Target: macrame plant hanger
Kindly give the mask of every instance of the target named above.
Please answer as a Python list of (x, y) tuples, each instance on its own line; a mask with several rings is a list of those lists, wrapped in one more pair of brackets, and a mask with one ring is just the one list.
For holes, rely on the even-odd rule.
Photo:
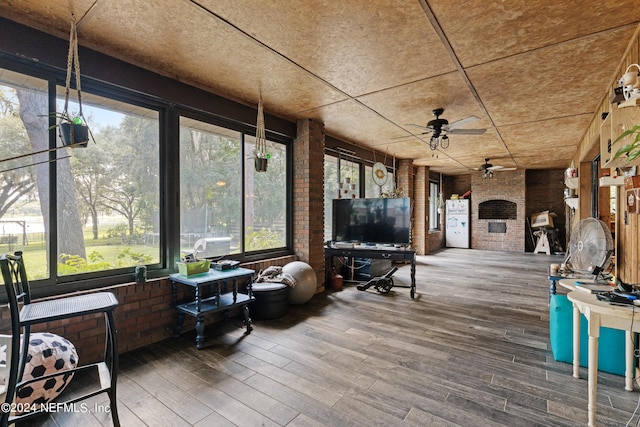
[(266, 140), (263, 107), (262, 97), (260, 93), (259, 97), (256, 132), (256, 139), (254, 151), (254, 156), (255, 170), (258, 172), (266, 172), (267, 168), (269, 155), (267, 152), (267, 145)]
[[(65, 87), (65, 101), (63, 111), (57, 116), (59, 120), (56, 125), (58, 129), (59, 136), (62, 140), (62, 126), (63, 122), (70, 124), (70, 140), (74, 141), (76, 125), (86, 124), (86, 120), (82, 111), (81, 93), (80, 72), (77, 35), (77, 27), (75, 17), (72, 13), (67, 64), (67, 69)], [(79, 109), (77, 118), (71, 118), (68, 112), (68, 103), (69, 99), (71, 78), (74, 68)], [(0, 160), (0, 163), (16, 160), (30, 156), (59, 150), (65, 147), (60, 147), (56, 147), (15, 156)], [(0, 170), (0, 173), (3, 173), (35, 165), (54, 162), (71, 157), (69, 155), (49, 160), (41, 161)], [(80, 144), (71, 144), (69, 147), (84, 146)], [(86, 128), (93, 141), (93, 138), (90, 129)]]
[[(75, 132), (81, 130), (77, 127), (88, 124), (82, 110), (81, 77), (78, 49), (77, 22), (73, 13), (71, 16), (71, 25), (69, 41), (65, 87), (65, 100), (63, 110), (58, 117), (59, 120), (58, 125), (60, 139), (62, 139), (62, 127), (63, 123), (69, 123), (71, 147), (77, 146), (87, 146), (75, 143)], [(72, 118), (69, 113), (68, 109), (72, 74), (75, 74), (75, 81), (78, 104), (78, 115)], [(93, 136), (90, 130), (87, 126), (87, 142), (89, 136), (93, 141)]]

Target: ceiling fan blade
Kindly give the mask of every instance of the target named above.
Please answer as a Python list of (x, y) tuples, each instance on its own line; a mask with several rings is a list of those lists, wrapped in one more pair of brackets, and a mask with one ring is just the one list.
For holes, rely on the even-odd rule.
[(395, 137), (390, 138), (390, 140), (399, 140), (403, 139), (412, 138), (416, 137), (419, 138), (424, 135), (430, 132), (423, 132), (425, 133), (416, 134), (406, 135)]
[(487, 168), (487, 170), (496, 171), (509, 171), (518, 169), (515, 167), (506, 167), (498, 165)]
[(432, 129), (422, 125), (412, 124), (404, 124), (404, 126), (409, 126), (416, 127), (421, 129), (426, 130), (430, 132), (432, 131)]
[(457, 129), (448, 129), (447, 132), (451, 134), (466, 135), (478, 135), (486, 133), (486, 129), (459, 129), (455, 128)]
[(449, 124), (449, 125), (444, 127), (449, 131), (458, 128), (462, 127), (480, 120), (481, 119), (475, 116), (469, 116), (469, 117), (459, 120)]

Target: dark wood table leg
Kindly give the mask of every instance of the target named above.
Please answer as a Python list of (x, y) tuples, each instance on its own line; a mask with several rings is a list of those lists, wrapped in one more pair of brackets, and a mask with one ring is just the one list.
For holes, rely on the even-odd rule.
[(415, 262), (415, 255), (414, 257), (411, 261), (411, 286), (410, 295), (413, 300), (415, 297), (416, 288), (415, 277), (415, 269), (416, 271)]
[[(179, 312), (177, 317), (177, 321), (173, 336), (175, 338), (179, 338), (180, 336), (181, 329), (184, 323), (185, 317), (184, 313)], [(172, 284), (172, 305), (175, 307), (177, 304), (177, 283), (172, 281), (171, 286)]]
[(197, 334), (196, 339), (196, 345), (198, 350), (202, 350), (204, 343), (204, 315), (199, 315), (195, 318), (197, 319), (196, 324), (196, 332)]
[(244, 321), (246, 328), (246, 334), (249, 334), (253, 329), (252, 324), (252, 320), (250, 317), (250, 313), (248, 305), (245, 305), (243, 308)]
[(181, 329), (184, 323), (185, 318), (185, 314), (180, 312), (178, 314), (176, 327), (175, 327), (173, 336), (174, 338), (178, 338), (180, 337)]

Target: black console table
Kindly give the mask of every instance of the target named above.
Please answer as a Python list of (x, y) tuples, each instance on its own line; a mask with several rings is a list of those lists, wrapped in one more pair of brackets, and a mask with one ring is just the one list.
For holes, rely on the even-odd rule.
[[(203, 348), (204, 340), (204, 318), (205, 314), (221, 311), (227, 316), (229, 310), (233, 307), (241, 307), (247, 334), (253, 329), (251, 325), (252, 321), (250, 317), (248, 304), (256, 299), (252, 296), (252, 279), (255, 272), (249, 269), (241, 268), (236, 268), (224, 271), (219, 271), (211, 269), (207, 272), (191, 276), (187, 276), (177, 273), (169, 276), (172, 286), (172, 293), (173, 305), (178, 311), (178, 318), (176, 327), (174, 331), (174, 337), (178, 338), (186, 315), (196, 317), (196, 345), (199, 350)], [(194, 291), (194, 299), (180, 304), (177, 300), (177, 284), (193, 287)], [(238, 293), (238, 280), (247, 280), (247, 294)], [(203, 295), (208, 288), (208, 296)], [(231, 287), (226, 286), (231, 281)]]
[(358, 257), (356, 258), (385, 259), (395, 261), (410, 261), (411, 269), (411, 284), (408, 286), (397, 286), (400, 287), (409, 287), (411, 299), (415, 298), (415, 292), (416, 288), (415, 279), (415, 250), (410, 249), (390, 247), (388, 248), (383, 247), (361, 248), (341, 248), (333, 246), (325, 246), (325, 265), (327, 274), (330, 274), (332, 265), (332, 258), (337, 256), (348, 258)]

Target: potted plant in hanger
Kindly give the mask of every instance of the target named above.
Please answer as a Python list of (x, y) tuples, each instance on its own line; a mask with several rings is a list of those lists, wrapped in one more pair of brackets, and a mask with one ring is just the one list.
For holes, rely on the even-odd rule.
[(265, 133), (264, 117), (263, 110), (262, 98), (260, 94), (259, 98), (256, 133), (256, 140), (254, 150), (254, 158), (255, 170), (258, 172), (266, 172), (270, 155), (267, 151), (267, 143)]
[[(78, 56), (78, 46), (76, 22), (73, 13), (72, 15), (68, 57), (65, 90), (65, 100), (63, 109), (61, 113), (50, 113), (55, 118), (57, 123), (51, 127), (57, 127), (60, 138), (65, 146), (76, 147), (86, 147), (90, 137), (93, 141), (93, 136), (87, 124), (82, 109), (79, 57)], [(71, 86), (71, 74), (75, 74), (76, 89), (78, 104), (78, 114), (73, 116), (68, 112), (69, 97)]]
[(256, 145), (256, 148), (254, 158), (255, 170), (258, 172), (267, 172), (268, 160), (270, 156), (270, 155), (261, 150), (259, 150)]
[(76, 116), (72, 117), (67, 113), (53, 113), (59, 123), (53, 126), (58, 128), (58, 135), (65, 146), (76, 147), (74, 146), (82, 147), (86, 147), (90, 137), (92, 138), (91, 132), (84, 120), (82, 116)]
[(442, 215), (444, 212), (445, 208), (443, 196), (443, 193), (440, 193), (438, 197), (436, 197), (436, 202), (437, 210), (438, 214)]

